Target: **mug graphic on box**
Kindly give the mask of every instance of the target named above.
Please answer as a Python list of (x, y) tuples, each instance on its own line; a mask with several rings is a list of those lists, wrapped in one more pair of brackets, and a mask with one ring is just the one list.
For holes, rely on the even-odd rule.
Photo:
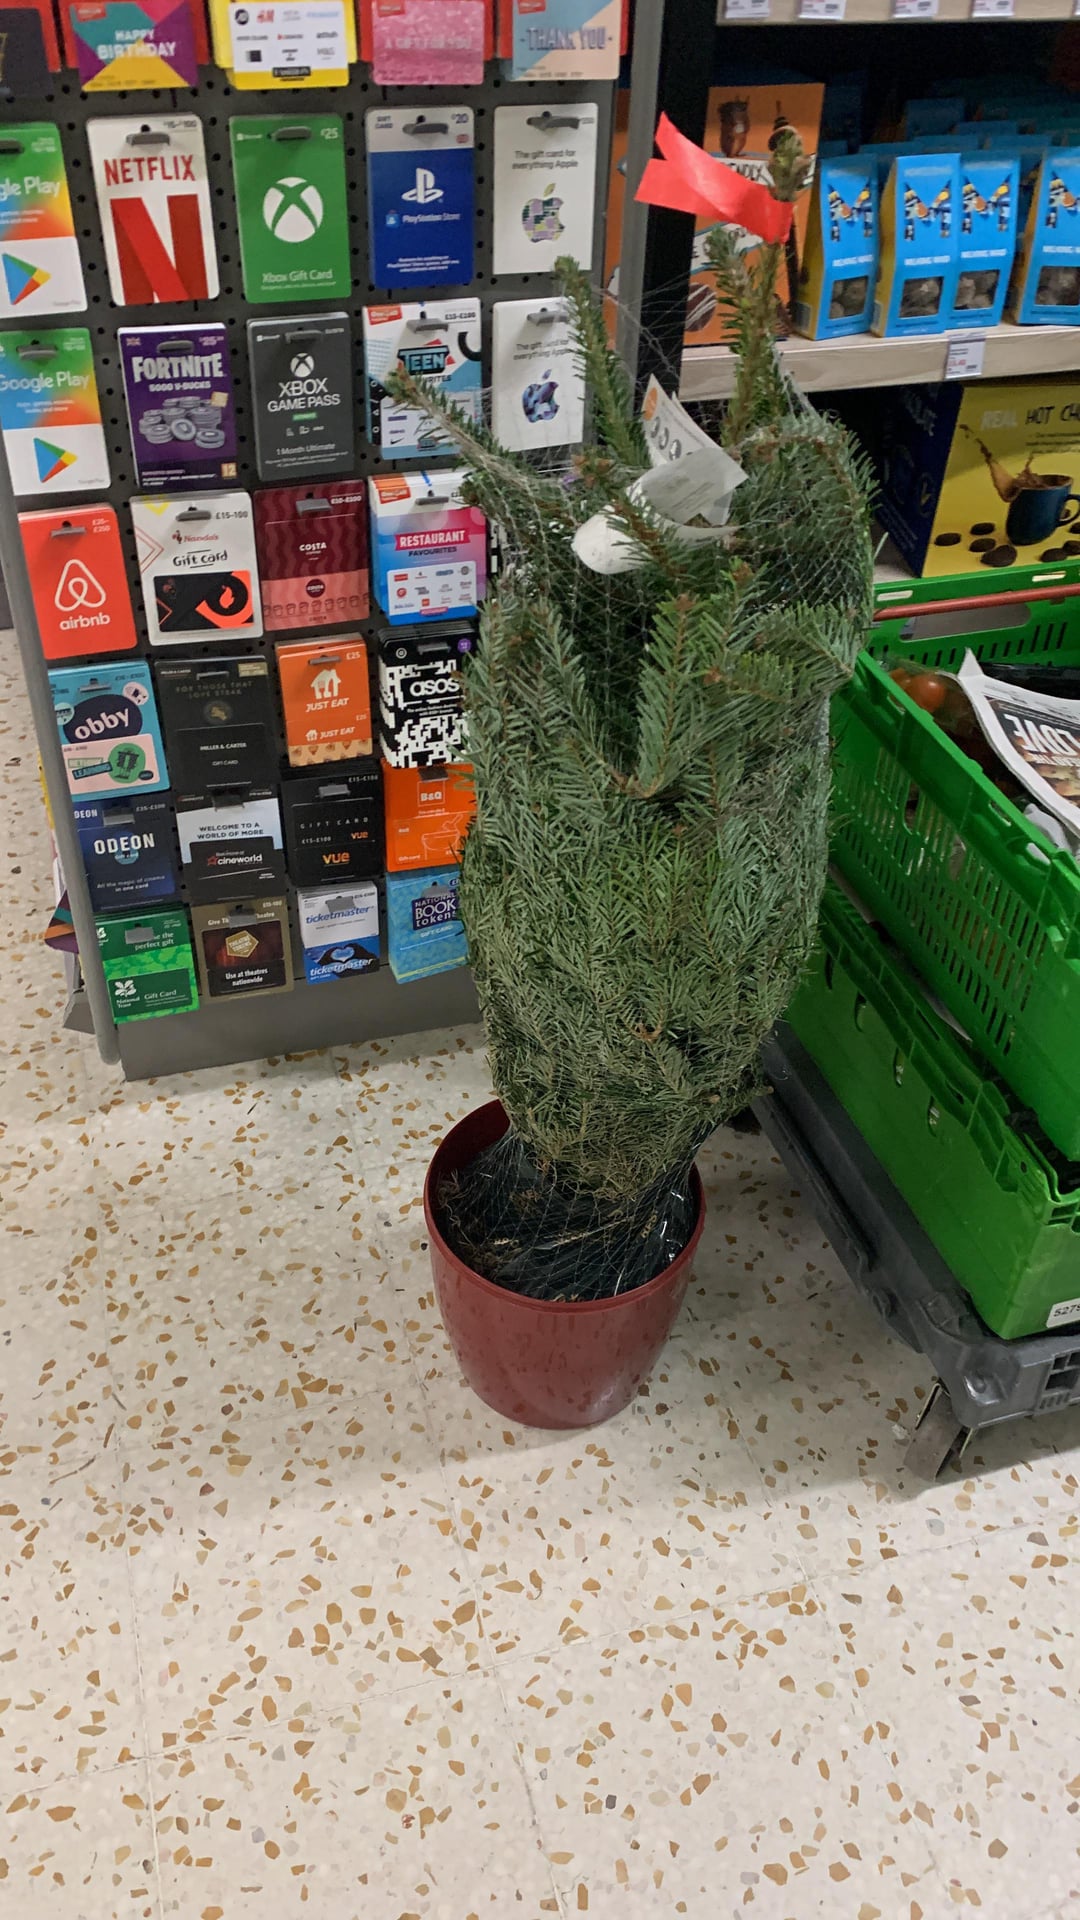
[[(1080, 495), (1072, 491), (1074, 483), (1069, 477), (1060, 475), (1034, 476), (1027, 468), (1018, 481), (1019, 488), (1008, 509), (1005, 526), (1006, 538), (1018, 545), (1034, 545), (1049, 539), (1057, 528), (1072, 524), (1080, 513)], [(1071, 503), (1072, 511), (1066, 511)]]

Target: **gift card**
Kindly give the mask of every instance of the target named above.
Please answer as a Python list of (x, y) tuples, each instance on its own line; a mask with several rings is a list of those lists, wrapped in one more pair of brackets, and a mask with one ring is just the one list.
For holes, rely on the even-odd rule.
[(314, 985), (375, 971), (379, 965), (379, 922), (377, 890), (371, 882), (363, 882), (344, 891), (300, 891), (296, 898), (306, 979)]
[(118, 1023), (195, 1010), (198, 1005), (198, 992), (187, 913), (178, 909), (97, 920), (99, 949), (114, 1018)]
[(420, 620), (444, 620), (475, 614), (486, 589), (486, 519), (480, 510), (466, 505), (461, 494), (462, 471), (446, 470), (429, 475), (423, 472), (376, 475), (369, 481), (374, 594), (392, 624), (410, 624)]
[(51, 73), (60, 66), (52, 67), (48, 57), (48, 35), (43, 30), (43, 21), (47, 12), (51, 25), (51, 8), (39, 10), (36, 5), (23, 7), (16, 1), (0, 9), (0, 87), (6, 89), (12, 99), (40, 99), (52, 91)]
[(496, 274), (551, 273), (559, 256), (567, 255), (587, 269), (592, 264), (597, 150), (598, 109), (593, 103), (577, 102), (545, 106), (523, 105), (496, 108), (494, 116), (494, 222), (492, 272)]
[(149, 667), (139, 661), (120, 666), (99, 664), (81, 669), (56, 669), (48, 673), (69, 787), (75, 797), (158, 791), (169, 786)]
[(112, 298), (119, 305), (145, 305), (217, 298), (219, 283), (202, 123), (194, 114), (142, 119), (123, 117), (89, 120), (87, 133)]
[(459, 907), (459, 871), (455, 865), (408, 873), (393, 873), (386, 876), (386, 909), (389, 964), (396, 980), (404, 982), (447, 971), (467, 963), (467, 942)]
[(497, 303), (493, 310), (492, 357), (492, 430), (502, 445), (512, 450), (579, 445), (583, 437), (585, 389), (568, 308), (563, 301), (533, 300)]
[(250, 893), (253, 888), (280, 885), (286, 878), (280, 809), (276, 792), (220, 789), (206, 800), (177, 799), (176, 822), (188, 896), (194, 901), (231, 901)]
[(258, 472), (261, 478), (309, 477), (346, 472), (355, 465), (354, 408), (351, 327), (347, 314), (248, 321), (247, 327)]
[(371, 877), (381, 873), (383, 861), (383, 809), (380, 765), (371, 758), (350, 770), (287, 780), (282, 789), (288, 869), (296, 885), (316, 885)]
[(383, 771), (387, 868), (389, 873), (452, 864), (459, 860), (465, 834), (476, 807), (471, 766), (461, 765), (447, 768), (423, 770), (385, 766)]
[(51, 123), (36, 122), (5, 127), (0, 134), (0, 317), (16, 313), (20, 318), (85, 310), (87, 303), (59, 129)]
[(96, 912), (136, 909), (151, 902), (175, 899), (179, 889), (179, 874), (175, 858), (172, 808), (166, 799), (133, 795), (111, 801), (79, 801), (73, 808), (92, 906)]
[(422, 628), (385, 635), (379, 645), (379, 709), (381, 754), (387, 763), (397, 767), (422, 767), (457, 762), (467, 758), (467, 730), (464, 714), (461, 663), (473, 650), (475, 636), (471, 626), (433, 631)]
[(347, 760), (373, 752), (368, 654), (363, 640), (351, 637), (320, 642), (278, 645), (277, 654), (289, 764), (304, 768), (329, 761)]
[(220, 486), (237, 478), (235, 403), (227, 331), (223, 324), (189, 327), (119, 328), (117, 337), (122, 363), (125, 395), (138, 485), (149, 490)]
[(85, 92), (122, 91), (196, 86), (198, 79), (194, 27), (189, 0), (67, 0), (70, 28), (75, 47), (80, 83)]
[(385, 381), (392, 369), (400, 368), (435, 385), (474, 421), (482, 419), (481, 364), (481, 307), (478, 298), (451, 303), (433, 302), (364, 308), (363, 315), (364, 360), (366, 371), (366, 431), (384, 458), (423, 457), (453, 446), (450, 437), (428, 411), (399, 404), (386, 392)]
[(28, 331), (16, 330), (0, 332), (0, 422), (15, 494), (66, 494), (79, 490), (104, 490), (109, 484), (109, 467), (89, 331), (85, 328), (67, 327)]
[(169, 645), (189, 640), (255, 638), (263, 633), (251, 499), (244, 491), (193, 496), (138, 496), (130, 502), (151, 645)]
[(490, 0), (396, 0), (363, 0), (365, 50), (362, 57), (371, 61), (375, 84), (385, 86), (446, 86), (481, 85), (484, 75), (484, 62), (490, 36)]
[(369, 608), (369, 583), (366, 485), (361, 479), (330, 482), (323, 488), (273, 488), (253, 496), (264, 625), (266, 631), (320, 628), (367, 619)]
[(253, 304), (306, 301), (350, 296), (352, 291), (343, 125), (336, 115), (310, 115), (303, 118), (252, 116), (229, 121), (239, 229), (244, 297)]
[(256, 89), (263, 92), (348, 85), (350, 63), (357, 58), (355, 9), (344, 0), (267, 0), (255, 7), (242, 0), (211, 0), (215, 59), (228, 73), (231, 85), (240, 91)]
[(512, 14), (512, 49), (507, 77), (513, 80), (557, 82), (615, 80), (619, 76), (622, 0), (607, 0), (597, 7), (596, 0), (504, 0)]
[(19, 526), (29, 574), (43, 653), (48, 660), (128, 650), (138, 645), (116, 513), (111, 506), (103, 505), (20, 515)]
[(215, 657), (163, 662), (156, 669), (157, 688), (175, 789), (201, 795), (216, 787), (262, 785), (276, 780), (278, 765), (276, 727), (267, 660), (260, 656)]
[(192, 910), (199, 974), (207, 997), (224, 1000), (249, 993), (282, 991), (291, 987), (293, 977), (287, 903), (283, 896), (256, 899), (233, 907), (200, 906)]
[(422, 112), (414, 108), (374, 109), (366, 113), (372, 282), (382, 288), (469, 284), (473, 277), (474, 243), (474, 115), (467, 107), (441, 107)]

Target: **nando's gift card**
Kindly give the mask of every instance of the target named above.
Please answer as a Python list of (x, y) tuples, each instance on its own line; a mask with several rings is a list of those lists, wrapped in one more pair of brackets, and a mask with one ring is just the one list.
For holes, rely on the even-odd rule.
[(289, 779), (281, 789), (289, 873), (297, 885), (314, 885), (373, 877), (382, 871), (384, 834), (380, 764), (372, 758), (347, 773), (328, 771), (322, 776)]
[(204, 992), (208, 998), (222, 1000), (248, 994), (286, 991), (292, 986), (293, 974), (287, 900), (282, 896), (272, 896), (220, 907), (204, 906), (192, 908), (197, 963)]
[(363, 480), (327, 481), (322, 485), (271, 489), (254, 494), (254, 508), (264, 624), (267, 631), (330, 627), (367, 618), (369, 610), (369, 579), (366, 488)]
[(366, 647), (361, 640), (352, 637), (313, 644), (278, 645), (277, 653), (289, 764), (305, 768), (325, 762), (348, 760), (373, 752), (369, 667)]
[(251, 498), (245, 491), (191, 496), (137, 497), (130, 502), (151, 645), (165, 646), (190, 640), (256, 638), (263, 632)]
[(268, 663), (262, 656), (215, 657), (162, 663), (157, 669), (157, 685), (175, 787), (185, 793), (205, 793), (214, 787), (271, 784), (277, 777), (278, 751)]
[(43, 653), (49, 660), (124, 651), (136, 647), (138, 638), (132, 612), (116, 513), (108, 504), (20, 515), (18, 522), (28, 566)]

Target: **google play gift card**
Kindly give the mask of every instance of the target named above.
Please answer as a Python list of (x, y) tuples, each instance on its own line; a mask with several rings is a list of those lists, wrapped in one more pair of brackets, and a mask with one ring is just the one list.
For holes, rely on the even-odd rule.
[(0, 422), (14, 490), (17, 495), (65, 494), (80, 490), (103, 491), (109, 484), (109, 468), (89, 332), (85, 328), (61, 327), (30, 331), (16, 330), (0, 333)]

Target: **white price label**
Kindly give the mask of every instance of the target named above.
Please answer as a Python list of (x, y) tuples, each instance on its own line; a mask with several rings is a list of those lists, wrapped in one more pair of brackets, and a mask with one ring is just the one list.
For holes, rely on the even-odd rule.
[(892, 17), (895, 21), (935, 19), (939, 14), (939, 0), (893, 0)]
[(798, 16), (802, 22), (839, 22), (845, 20), (846, 8), (846, 0), (800, 0)]
[(677, 399), (665, 392), (655, 377), (651, 375), (642, 406), (641, 415), (649, 450), (650, 461), (653, 466), (679, 461), (693, 451), (716, 448), (716, 443), (692, 418)]
[(1010, 19), (1015, 17), (1015, 0), (972, 0), (970, 19)]
[(726, 0), (724, 16), (727, 21), (742, 21), (769, 20), (771, 16), (771, 0)]
[(959, 337), (948, 341), (944, 378), (948, 381), (981, 377), (983, 370), (986, 340), (985, 333), (966, 337)]

